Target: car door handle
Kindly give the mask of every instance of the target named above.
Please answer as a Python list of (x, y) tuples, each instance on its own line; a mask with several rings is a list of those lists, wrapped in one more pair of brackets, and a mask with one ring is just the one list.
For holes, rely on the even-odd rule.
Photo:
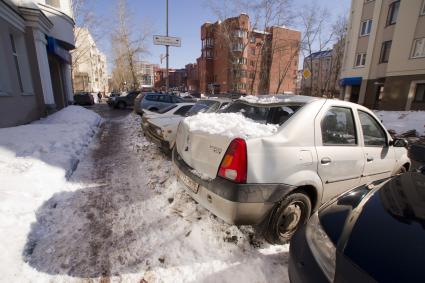
[(367, 157), (367, 162), (370, 162), (374, 160), (374, 158), (372, 157)]
[(331, 163), (331, 159), (329, 157), (325, 157), (321, 159), (321, 164), (325, 165)]

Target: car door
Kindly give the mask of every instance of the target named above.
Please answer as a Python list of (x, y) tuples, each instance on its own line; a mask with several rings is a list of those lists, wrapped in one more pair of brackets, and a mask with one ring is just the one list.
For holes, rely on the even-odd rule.
[(361, 183), (367, 183), (391, 176), (391, 175), (396, 163), (395, 153), (392, 147), (389, 146), (389, 137), (386, 131), (373, 115), (361, 110), (357, 111), (361, 128), (364, 157), (366, 161), (362, 175)]
[(317, 170), (323, 185), (323, 189), (322, 202), (328, 201), (329, 199), (350, 189), (353, 188), (359, 184), (364, 165), (364, 160), (362, 148), (359, 143), (357, 122), (356, 124), (353, 110), (349, 107), (334, 105), (327, 103), (317, 117), (315, 123), (316, 135), (316, 150), (318, 158), (318, 166)]

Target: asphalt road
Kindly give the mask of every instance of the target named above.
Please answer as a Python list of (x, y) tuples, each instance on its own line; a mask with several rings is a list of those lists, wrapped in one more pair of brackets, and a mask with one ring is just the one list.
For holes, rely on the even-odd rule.
[(103, 118), (107, 120), (113, 120), (122, 118), (129, 114), (133, 109), (132, 108), (122, 109), (116, 109), (109, 107), (106, 103), (102, 102), (103, 103), (96, 104), (92, 106), (85, 106), (86, 108), (94, 111), (100, 115)]

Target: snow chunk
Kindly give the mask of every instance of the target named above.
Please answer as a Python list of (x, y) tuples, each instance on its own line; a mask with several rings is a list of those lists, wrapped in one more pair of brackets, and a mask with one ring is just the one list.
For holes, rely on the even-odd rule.
[(245, 117), (239, 113), (200, 113), (198, 114), (184, 119), (183, 123), (188, 126), (190, 131), (196, 131), (208, 133), (214, 135), (220, 135), (232, 138), (238, 137), (245, 138), (254, 138), (270, 136), (276, 133), (280, 125), (270, 124), (261, 124), (251, 119)]
[(69, 124), (88, 123), (97, 125), (101, 122), (101, 117), (96, 113), (92, 111), (80, 106), (76, 106), (72, 105), (65, 108), (47, 117), (33, 123), (34, 124)]
[(401, 134), (413, 129), (416, 130), (419, 135), (425, 135), (425, 111), (376, 111), (375, 113), (382, 121), (385, 126), (388, 130), (394, 130), (397, 134)]
[(258, 96), (248, 95), (249, 96), (240, 97), (239, 100), (241, 100), (245, 101), (249, 103), (266, 104), (278, 103), (283, 102), (287, 102), (290, 100), (287, 98), (283, 98), (282, 96), (262, 95)]

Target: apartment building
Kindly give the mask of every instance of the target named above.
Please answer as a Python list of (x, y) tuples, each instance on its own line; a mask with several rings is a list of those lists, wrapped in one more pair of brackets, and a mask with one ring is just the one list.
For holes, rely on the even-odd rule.
[(107, 67), (106, 56), (98, 49), (94, 40), (89, 30), (85, 28), (78, 27), (74, 30), (76, 42), (76, 47), (72, 53), (73, 71), (72, 69), (73, 85), (74, 92), (101, 92), (105, 93), (109, 91), (107, 72)]
[(53, 111), (67, 106), (73, 98), (72, 93), (71, 70), (70, 66), (71, 58), (69, 51), (74, 48), (73, 21), (70, 0), (0, 0), (0, 127), (14, 126), (27, 123), (40, 118)]
[(185, 68), (187, 76), (187, 81), (186, 79), (187, 87), (187, 91), (191, 93), (198, 93), (199, 91), (199, 81), (198, 70), (198, 66), (195, 62), (195, 64), (189, 64), (185, 65)]
[(300, 32), (283, 27), (272, 26), (263, 31), (252, 29), (248, 14), (240, 14), (239, 16), (212, 23), (206, 23), (201, 26), (202, 55), (197, 60), (200, 93), (226, 93), (257, 94), (295, 92), (300, 40)]
[(341, 77), (341, 98), (362, 104), (368, 107), (391, 110), (425, 110), (425, 5), (424, 0), (352, 0), (351, 5), (349, 24)]
[(140, 65), (140, 70), (139, 77), (140, 75), (141, 88), (153, 88), (155, 83), (155, 65), (150, 63), (146, 61), (142, 61)]
[[(170, 69), (168, 70), (169, 76), (169, 88), (173, 90), (186, 91), (187, 89), (186, 85), (187, 77), (186, 69)], [(166, 69), (164, 68), (157, 68), (155, 71), (155, 88), (164, 91), (166, 87)]]
[(340, 93), (339, 84), (339, 73), (341, 56), (338, 56), (337, 51), (333, 49), (316, 52), (311, 54), (304, 59), (303, 68), (304, 72), (309, 76), (303, 76), (301, 83), (301, 93), (305, 95), (321, 97), (339, 97)]

